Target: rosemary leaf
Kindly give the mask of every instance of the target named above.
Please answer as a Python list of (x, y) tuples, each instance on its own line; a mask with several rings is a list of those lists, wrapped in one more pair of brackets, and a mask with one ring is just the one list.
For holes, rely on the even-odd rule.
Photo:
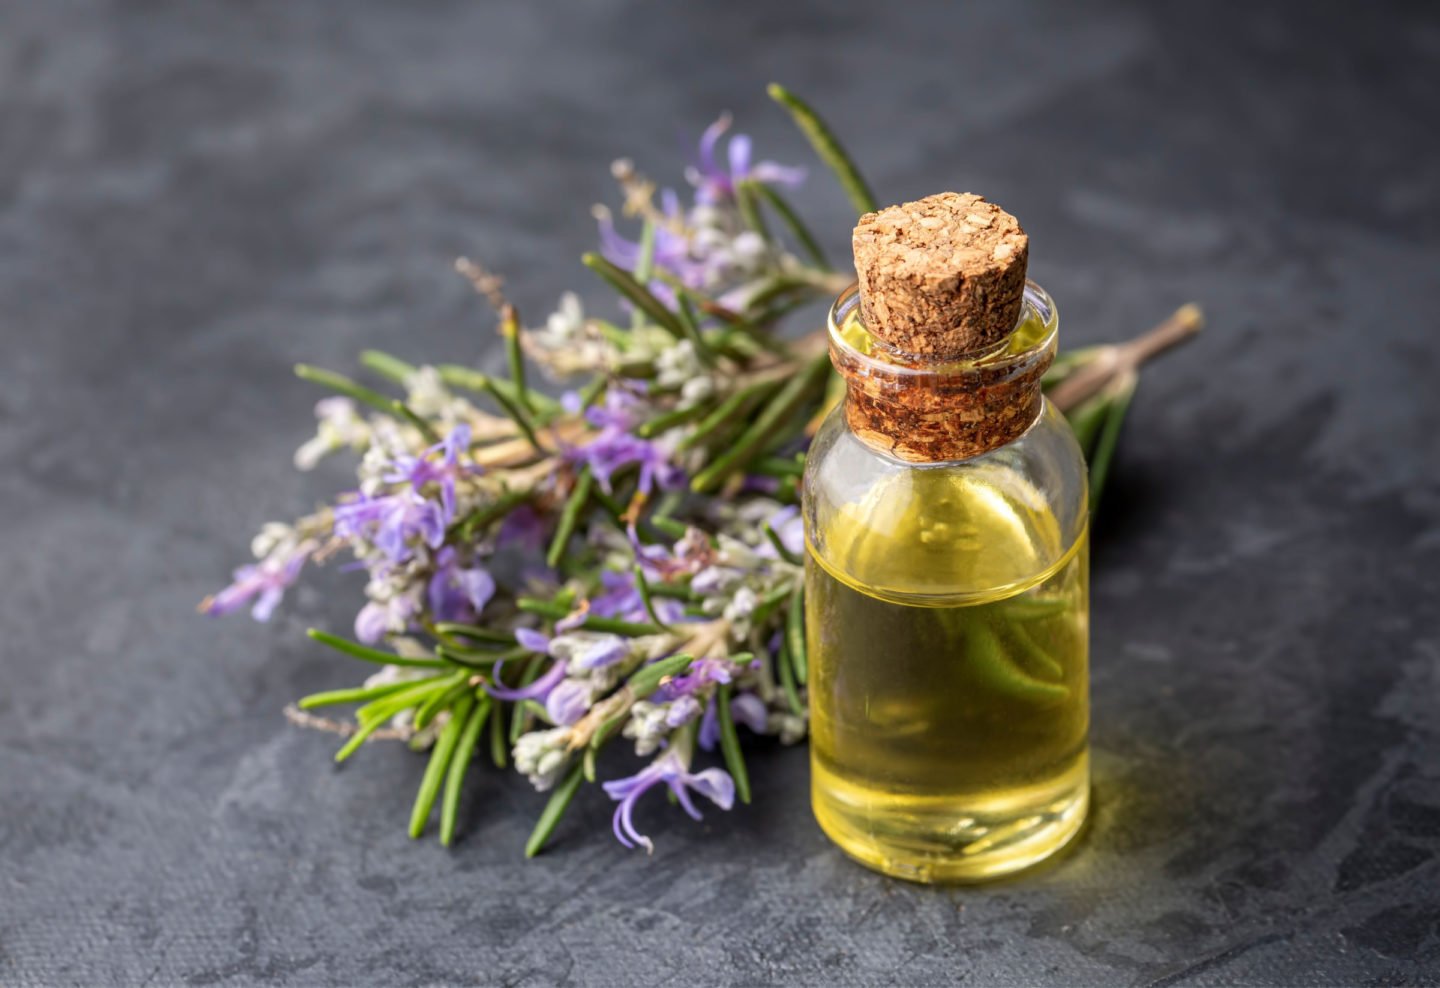
[(481, 387), (514, 423), (530, 444), (537, 452), (543, 454), (547, 452), (539, 441), (535, 426), (529, 414), (521, 404), (521, 398), (516, 389), (502, 389), (494, 378), (485, 376)]
[(552, 834), (576, 793), (582, 781), (583, 765), (576, 764), (557, 787), (551, 796), (526, 844), (525, 853), (526, 858), (532, 858), (540, 852)]
[(365, 646), (315, 628), (309, 628), (306, 633), (310, 638), (354, 658), (383, 665), (391, 665), (420, 668), (451, 668), (446, 662), (436, 659), (422, 659), (406, 657)]
[(800, 374), (790, 378), (745, 432), (729, 449), (693, 478), (691, 488), (701, 493), (713, 490), (732, 473), (741, 468), (776, 437), (776, 432), (797, 410), (813, 390), (823, 383), (830, 367), (829, 355), (815, 357)]
[(652, 438), (664, 432), (703, 416), (707, 410), (707, 405), (697, 404), (663, 413), (639, 425), (635, 431), (640, 438)]
[(1135, 392), (1137, 380), (1136, 375), (1132, 372), (1117, 381), (1117, 385), (1112, 389), (1104, 419), (1090, 462), (1090, 507), (1093, 514), (1096, 509), (1109, 474), (1119, 436), (1127, 413)]
[(748, 186), (772, 208), (788, 228), (795, 239), (817, 268), (823, 271), (831, 270), (823, 251), (818, 242), (808, 227), (780, 193), (767, 184), (748, 179), (740, 184)]
[(789, 550), (771, 524), (767, 522), (764, 527), (764, 533), (781, 559), (794, 565), (799, 565), (803, 560)]
[(527, 503), (534, 495), (534, 491), (507, 491), (490, 504), (478, 508), (453, 526), (451, 530), (458, 531), (463, 541), (472, 541), (478, 531), (503, 518), (521, 505)]
[(507, 645), (514, 645), (516, 639), (513, 633), (497, 631), (472, 625), (454, 622), (439, 622), (433, 627), (439, 635), (466, 638), (476, 641)]
[(465, 776), (475, 753), (480, 733), (491, 710), (491, 699), (487, 696), (482, 696), (466, 718), (464, 727), (447, 771), (441, 809), (440, 838), (442, 845), (449, 847), (453, 840), (458, 814), (459, 802)]
[(797, 682), (801, 685), (806, 684), (808, 679), (808, 655), (805, 634), (803, 598), (804, 591), (803, 585), (798, 582), (790, 598), (786, 627), (787, 645)]
[[(662, 633), (666, 629), (654, 624), (625, 621), (618, 619), (594, 616), (589, 616), (579, 625), (582, 629), (587, 630), (612, 633), (628, 637), (635, 637)], [(515, 603), (520, 610), (554, 619), (563, 618), (570, 613), (570, 608), (552, 602), (531, 598), (521, 597)]]
[(508, 363), (515, 393), (516, 402), (527, 414), (533, 414), (536, 410), (526, 383), (524, 361), (521, 345), (521, 328), (517, 310), (511, 305), (507, 305), (502, 309), (499, 332), (505, 342)]
[(757, 190), (762, 184), (751, 180), (743, 180), (735, 185), (735, 201), (744, 225), (768, 243), (773, 240), (759, 207)]
[(685, 339), (687, 335), (685, 328), (678, 317), (630, 274), (596, 253), (589, 252), (582, 256), (582, 263), (608, 283), (654, 322), (677, 339)]
[(705, 442), (721, 428), (729, 424), (745, 412), (747, 406), (769, 394), (779, 386), (778, 381), (762, 381), (739, 389), (730, 395), (709, 413), (679, 445), (678, 449), (683, 452), (693, 448)]
[(326, 706), (356, 703), (364, 703), (385, 697), (414, 686), (420, 683), (435, 682), (448, 678), (447, 676), (437, 676), (419, 680), (413, 680), (382, 684), (377, 686), (335, 690), (311, 694), (300, 699), (296, 705), (301, 709), (311, 709)]
[(470, 674), (463, 672), (457, 674), (449, 688), (436, 692), (417, 708), (414, 719), (414, 726), (417, 731), (422, 730), (429, 725), (440, 712), (459, 700), (461, 694), (469, 694), (473, 688), (469, 685)]
[(772, 83), (768, 88), (769, 96), (788, 111), (819, 157), (834, 173), (858, 214), (876, 211), (877, 204), (867, 185), (854, 164), (827, 125), (810, 106), (778, 84)]
[(395, 415), (394, 400), (365, 387), (347, 377), (334, 372), (304, 364), (295, 364), (294, 373), (299, 377), (369, 406), (387, 415)]
[(591, 470), (587, 467), (581, 470), (574, 488), (565, 503), (557, 528), (546, 557), (547, 564), (553, 569), (558, 568), (590, 495), (594, 479)]
[(409, 828), (409, 836), (413, 839), (420, 837), (431, 813), (443, 780), (447, 774), (451, 760), (474, 701), (468, 697), (458, 703), (452, 716), (441, 730), (433, 749), (412, 811)]
[(411, 409), (403, 402), (397, 399), (391, 402), (393, 413), (398, 417), (408, 422), (413, 426), (432, 444), (441, 443), (441, 437), (432, 424)]
[[(525, 730), (531, 716), (531, 711), (526, 707), (524, 701), (512, 702), (508, 739), (509, 743), (513, 746)], [(524, 688), (532, 684), (539, 675), (542, 663), (538, 655), (527, 662), (517, 685), (518, 688)]]
[(641, 668), (631, 675), (626, 684), (637, 699), (644, 699), (654, 692), (666, 678), (679, 674), (689, 666), (693, 657), (685, 653), (662, 659)]
[(417, 371), (416, 367), (388, 353), (373, 349), (367, 349), (361, 353), (360, 358), (362, 365), (382, 376), (401, 384), (405, 383), (409, 377)]
[[(442, 380), (447, 386), (489, 395), (491, 387), (503, 393), (513, 401), (519, 401), (519, 396), (512, 381), (497, 379), (478, 371), (456, 364), (441, 364), (436, 368)], [(529, 400), (541, 415), (548, 418), (561, 411), (560, 403), (542, 392), (531, 389), (528, 393)]]
[(749, 804), (751, 800), (751, 791), (748, 773), (741, 750), (730, 704), (732, 689), (731, 684), (725, 683), (719, 685), (716, 698), (719, 727), (720, 743), (725, 762), (735, 784), (736, 791), (743, 803)]
[(669, 626), (658, 616), (654, 604), (650, 585), (644, 574), (642, 567), (637, 563), (634, 568), (634, 576), (636, 587), (646, 611), (653, 622), (662, 629), (669, 630)]
[(787, 641), (781, 647), (776, 663), (781, 686), (787, 702), (792, 712), (797, 716), (805, 717), (805, 707), (799, 695), (796, 683), (795, 672)]
[(507, 767), (507, 749), (499, 701), (493, 701), (493, 714), (490, 718), (490, 745), (492, 761), (499, 770)]

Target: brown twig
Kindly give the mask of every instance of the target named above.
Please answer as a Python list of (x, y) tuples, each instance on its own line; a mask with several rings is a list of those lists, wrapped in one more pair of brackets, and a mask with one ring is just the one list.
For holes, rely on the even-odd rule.
[(1195, 335), (1203, 325), (1203, 315), (1197, 304), (1187, 303), (1152, 330), (1124, 344), (1104, 346), (1080, 367), (1049, 391), (1048, 398), (1061, 412), (1072, 410), (1107, 387), (1114, 380), (1126, 374), (1133, 374), (1142, 364)]

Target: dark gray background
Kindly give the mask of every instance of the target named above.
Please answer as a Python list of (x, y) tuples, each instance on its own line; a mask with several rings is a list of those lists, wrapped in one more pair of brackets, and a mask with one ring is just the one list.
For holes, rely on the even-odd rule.
[[(1440, 984), (1440, 576), (1438, 139), (1440, 24), (1432, 5), (1353, 4), (1343, 17), (1311, 4), (763, 4), (12, 3), (0, 22), (0, 553), (0, 980), (7, 984), (181, 983)], [(671, 181), (696, 130), (728, 108), (768, 157), (808, 162), (806, 147), (762, 93), (767, 80), (784, 80), (829, 113), (888, 202), (949, 188), (985, 192), (1021, 217), (1033, 239), (1032, 273), (1058, 297), (1068, 344), (1136, 334), (1192, 298), (1211, 319), (1204, 338), (1147, 371), (1099, 533), (1094, 567), (1095, 818), (1076, 852), (1038, 874), (986, 889), (928, 889), (896, 883), (853, 866), (823, 840), (808, 814), (804, 750), (756, 750), (757, 804), (693, 824), (658, 800), (640, 814), (657, 854), (628, 854), (608, 836), (608, 801), (586, 790), (543, 858), (527, 864), (520, 848), (543, 801), (520, 780), (474, 771), (457, 847), (408, 841), (403, 831), (422, 760), (381, 744), (336, 772), (332, 738), (286, 726), (280, 708), (301, 692), (351, 684), (359, 672), (304, 640), (305, 625), (346, 629), (359, 599), (354, 577), (322, 573), (267, 626), (197, 618), (195, 601), (223, 583), (259, 523), (305, 511), (347, 483), (343, 464), (301, 477), (288, 467), (318, 394), (288, 374), (295, 360), (350, 370), (360, 348), (377, 345), (417, 359), (495, 360), (490, 317), (449, 266), (464, 251), (509, 274), (512, 296), (537, 320), (566, 286), (603, 301), (576, 261), (595, 236), (587, 206), (613, 196), (606, 166), (621, 153)], [(799, 198), (841, 250), (848, 231), (846, 202), (820, 173)]]

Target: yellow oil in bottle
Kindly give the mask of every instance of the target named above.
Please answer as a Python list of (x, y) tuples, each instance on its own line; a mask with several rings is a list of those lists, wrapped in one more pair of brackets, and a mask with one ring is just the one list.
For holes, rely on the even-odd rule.
[(812, 802), (822, 829), (851, 856), (885, 873), (918, 881), (975, 881), (1015, 871), (1050, 855), (1079, 831), (1088, 802), (1088, 529), (1067, 540), (1046, 501), (1018, 471), (1000, 463), (934, 464), (893, 473), (829, 515), (808, 545), (806, 601), (812, 723)]

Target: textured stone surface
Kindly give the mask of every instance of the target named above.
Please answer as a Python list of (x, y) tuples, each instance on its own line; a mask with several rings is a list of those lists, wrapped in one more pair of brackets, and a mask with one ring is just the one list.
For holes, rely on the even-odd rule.
[[(904, 5), (554, 4), (86, 3), (11, 1), (0, 31), (0, 547), (8, 576), (0, 600), (0, 983), (232, 983), (1435, 984), (1440, 977), (1440, 443), (1437, 116), (1440, 22), (1426, 6), (1351, 5), (1348, 17), (1257, 2), (1233, 7), (1086, 4)], [(610, 840), (606, 801), (587, 791), (541, 860), (519, 854), (541, 800), (520, 782), (476, 772), (455, 850), (403, 836), (420, 760), (385, 745), (334, 771), (331, 739), (287, 727), (278, 711), (299, 692), (350, 683), (354, 672), (301, 638), (305, 624), (344, 627), (354, 609), (355, 579), (328, 571), (268, 626), (197, 619), (193, 604), (241, 559), (254, 526), (308, 507), (344, 482), (340, 466), (303, 478), (287, 466), (317, 394), (287, 375), (297, 359), (345, 369), (362, 346), (498, 364), (489, 320), (448, 264), (462, 250), (510, 273), (514, 298), (535, 315), (571, 284), (602, 300), (575, 259), (594, 240), (587, 204), (609, 195), (608, 160), (626, 152), (655, 174), (675, 169), (682, 138), (728, 107), (770, 157), (803, 160), (804, 147), (762, 93), (775, 77), (827, 109), (888, 202), (949, 188), (979, 189), (1026, 220), (1033, 276), (1056, 295), (1068, 344), (1139, 332), (1191, 297), (1209, 310), (1207, 335), (1146, 373), (1097, 538), (1094, 598), (1096, 816), (1076, 853), (1025, 879), (973, 891), (914, 888), (861, 871), (827, 845), (808, 817), (804, 751), (756, 752), (757, 804), (695, 825), (659, 802), (640, 814), (658, 849), (649, 861)], [(841, 195), (820, 177), (800, 197), (842, 252), (852, 220)]]

